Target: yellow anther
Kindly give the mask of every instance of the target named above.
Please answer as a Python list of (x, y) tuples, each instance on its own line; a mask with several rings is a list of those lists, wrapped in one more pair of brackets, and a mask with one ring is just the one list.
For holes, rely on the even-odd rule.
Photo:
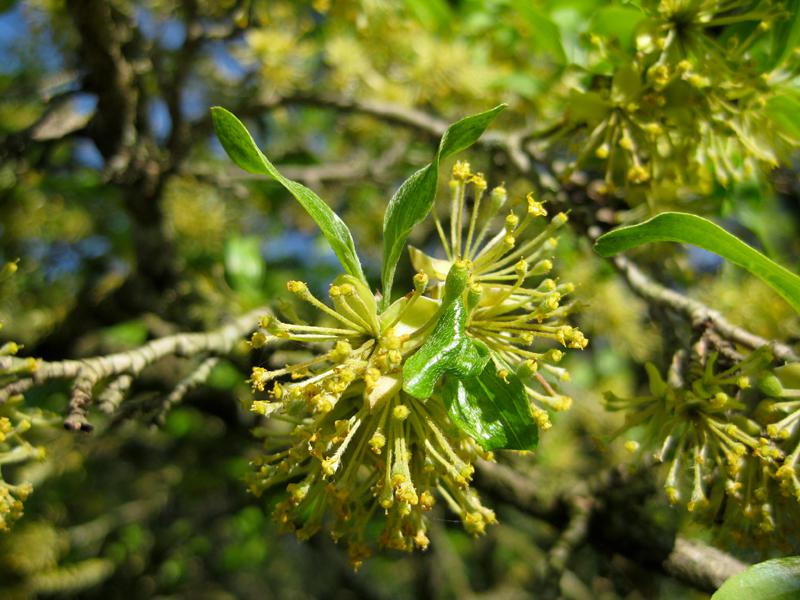
[(429, 491), (425, 490), (419, 496), (419, 505), (423, 511), (430, 511), (435, 504), (435, 499), (433, 495)]
[(394, 407), (392, 414), (394, 419), (401, 421), (407, 419), (410, 414), (410, 409), (406, 406), (401, 404)]
[(536, 201), (531, 191), (526, 198), (528, 207), (527, 210), (528, 215), (533, 217), (542, 216), (546, 216), (547, 212), (542, 202)]
[(519, 218), (514, 212), (510, 212), (506, 217), (505, 222), (505, 228), (508, 234), (512, 233), (519, 223)]
[(640, 184), (644, 183), (649, 180), (649, 174), (647, 170), (640, 165), (634, 165), (629, 168), (627, 174), (627, 178), (629, 182), (636, 184)]
[(339, 465), (339, 459), (324, 459), (321, 463), (322, 471), (328, 476), (332, 476), (335, 472)]
[(368, 442), (373, 453), (380, 455), (382, 451), (386, 444), (386, 439), (384, 435), (379, 431), (375, 431)]
[(629, 440), (624, 443), (624, 449), (630, 453), (634, 453), (638, 451), (640, 447), (640, 445), (637, 441), (633, 440)]
[(252, 348), (261, 348), (267, 343), (268, 339), (267, 335), (260, 331), (257, 331), (253, 333), (249, 342)]
[(333, 349), (330, 351), (329, 356), (333, 362), (342, 362), (349, 357), (352, 352), (352, 347), (350, 343), (344, 340), (338, 340), (335, 345)]
[(653, 122), (645, 124), (643, 128), (648, 135), (655, 137), (660, 136), (663, 132), (663, 128), (658, 123)]
[(475, 186), (478, 190), (482, 191), (487, 188), (487, 183), (482, 173), (478, 173), (472, 176), (471, 181)]
[(724, 392), (717, 392), (709, 401), (709, 403), (712, 408), (717, 409), (723, 408), (728, 402), (729, 398)]
[(291, 280), (287, 282), (287, 290), (292, 293), (302, 296), (309, 294), (308, 286), (304, 282), (295, 280)]
[(465, 181), (471, 177), (470, 166), (469, 162), (463, 161), (457, 161), (453, 167), (452, 174), (455, 180)]

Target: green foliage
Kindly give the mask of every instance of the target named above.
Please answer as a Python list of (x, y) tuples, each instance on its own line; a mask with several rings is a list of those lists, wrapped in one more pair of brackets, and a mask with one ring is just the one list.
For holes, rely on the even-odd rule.
[[(23, 393), (1, 398), (2, 467), (0, 512), (12, 531), (0, 534), (0, 589), (10, 598), (57, 594), (86, 597), (264, 597), (419, 597), (519, 596), (700, 598), (703, 594), (597, 546), (596, 530), (634, 513), (749, 560), (797, 552), (800, 434), (798, 363), (771, 358), (668, 306), (635, 296), (619, 273), (593, 253), (586, 233), (676, 209), (751, 229), (770, 258), (798, 272), (797, 153), (800, 142), (800, 8), (796, 0), (563, 0), (175, 2), (122, 0), (83, 16), (70, 1), (1, 2), (0, 187), (0, 384)], [(177, 356), (154, 365), (126, 387), (115, 410), (107, 401), (109, 381), (96, 382), (87, 411), (96, 433), (72, 437), (61, 430), (75, 381), (33, 379), (38, 358), (75, 359), (127, 349), (152, 337), (215, 329), (233, 316), (267, 303), (270, 320), (232, 350), (156, 429), (148, 418), (206, 356)], [(494, 450), (552, 507), (619, 465), (638, 444), (643, 465), (660, 458), (666, 496), (619, 486), (624, 508), (596, 502), (587, 539), (578, 541), (560, 577), (543, 574), (559, 531), (473, 484), (471, 466)], [(707, 257), (666, 245), (641, 247), (634, 258), (643, 273), (722, 312), (728, 322), (775, 343), (785, 357), (798, 352), (800, 315), (747, 272), (707, 267)], [(503, 106), (502, 129), (468, 154), (448, 182), (437, 181), (444, 157), (472, 144)], [(203, 101), (233, 107), (270, 152), (264, 157), (243, 125), (219, 108), (212, 115), (225, 148), (253, 179), (218, 154)], [(350, 573), (339, 549), (347, 544), (354, 565), (374, 548), (423, 549), (413, 559), (387, 551)], [(458, 260), (469, 262), (470, 277), (457, 294), (444, 291), (445, 277)], [(298, 543), (280, 532), (294, 528), (301, 538), (323, 529), (341, 542)], [(452, 138), (432, 145), (438, 126), (464, 116)], [(744, 257), (756, 274), (774, 273), (760, 258)], [(683, 227), (711, 245), (719, 232)], [(535, 455), (504, 453), (502, 448), (534, 449)], [(424, 393), (403, 391), (417, 377)], [(458, 339), (463, 355), (444, 351)], [(288, 280), (296, 297), (282, 299)]]
[(791, 600), (800, 594), (800, 557), (794, 556), (769, 560), (752, 566), (729, 579), (712, 596), (712, 600), (738, 600), (742, 599), (755, 600)]
[(466, 335), (466, 323), (468, 315), (463, 299), (459, 297), (443, 308), (435, 327), (419, 350), (406, 361), (403, 367), (403, 389), (414, 397), (423, 399), (432, 395), (441, 376), (448, 374), (459, 380), (477, 375), (484, 369), (489, 358), (488, 351), (482, 343), (477, 343)]
[(800, 277), (787, 270), (712, 222), (699, 216), (683, 213), (666, 212), (658, 215), (642, 223), (619, 228), (600, 237), (595, 244), (596, 251), (602, 256), (607, 257), (644, 244), (662, 241), (668, 241), (692, 244), (719, 255), (735, 264), (739, 265), (768, 284), (800, 313)]
[(395, 269), (412, 229), (427, 217), (433, 206), (438, 184), (438, 174), (440, 162), (474, 144), (487, 127), (506, 106), (500, 105), (490, 110), (464, 118), (449, 126), (442, 137), (436, 154), (432, 162), (409, 177), (394, 194), (389, 203), (385, 212), (383, 229), (384, 237), (384, 247), (382, 273), (383, 295), (383, 307), (387, 306), (390, 301)]
[(285, 187), (298, 201), (318, 225), (339, 259), (345, 271), (360, 279), (365, 280), (350, 231), (334, 211), (312, 191), (303, 185), (283, 177), (257, 147), (252, 137), (242, 123), (233, 114), (221, 107), (213, 107), (212, 114), (215, 129), (224, 148), (234, 162), (243, 169), (251, 173), (268, 175)]
[(489, 362), (479, 374), (460, 378), (447, 378), (442, 393), (450, 418), (463, 430), (479, 443), (484, 450), (508, 449), (533, 451), (536, 447), (538, 442), (538, 427), (532, 419), (523, 384), (515, 374), (507, 374), (502, 379), (493, 364)]

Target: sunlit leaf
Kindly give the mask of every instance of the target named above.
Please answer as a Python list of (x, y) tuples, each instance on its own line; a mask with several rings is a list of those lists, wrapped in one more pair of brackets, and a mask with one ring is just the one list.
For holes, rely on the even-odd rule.
[(466, 335), (467, 311), (462, 297), (460, 295), (444, 309), (433, 331), (417, 352), (407, 359), (403, 367), (403, 389), (412, 396), (423, 399), (431, 396), (439, 379), (446, 373), (452, 374), (459, 378), (474, 376), (482, 371), (488, 360), (488, 351), (485, 346)]
[(441, 392), (450, 417), (456, 425), (471, 437), (485, 450), (505, 449), (526, 450), (534, 450), (538, 443), (538, 429), (531, 415), (527, 397), (523, 384), (512, 372), (504, 379), (499, 376), (493, 364), (490, 360), (479, 375), (461, 378), (447, 377)]
[(384, 246), (382, 276), (383, 292), (383, 307), (387, 306), (391, 299), (392, 285), (396, 266), (411, 230), (428, 215), (433, 205), (437, 189), (439, 165), (440, 161), (467, 148), (475, 142), (499, 113), (504, 109), (506, 105), (500, 105), (488, 111), (467, 117), (451, 125), (445, 132), (432, 162), (409, 177), (400, 187), (389, 202), (384, 219)]
[(249, 132), (237, 117), (222, 107), (211, 108), (214, 126), (221, 143), (231, 159), (240, 167), (250, 173), (268, 175), (280, 183), (294, 196), (320, 228), (337, 256), (346, 272), (366, 282), (350, 231), (344, 223), (332, 209), (310, 189), (299, 183), (284, 177), (258, 148)]
[(621, 227), (598, 238), (594, 248), (601, 256), (608, 257), (640, 245), (654, 242), (667, 241), (691, 244), (712, 252), (746, 269), (770, 286), (800, 312), (800, 277), (774, 262), (736, 237), (710, 221), (699, 216), (683, 213), (665, 212), (637, 225)]
[(800, 597), (800, 557), (795, 556), (769, 560), (752, 566), (727, 580), (712, 596), (712, 600), (794, 600)]

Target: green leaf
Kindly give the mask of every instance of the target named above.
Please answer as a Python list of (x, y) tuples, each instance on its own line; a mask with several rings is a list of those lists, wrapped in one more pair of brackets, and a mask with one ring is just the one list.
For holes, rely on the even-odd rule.
[(403, 367), (403, 389), (415, 398), (424, 399), (429, 398), (433, 393), (436, 385), (443, 374), (448, 373), (461, 377), (475, 376), (483, 370), (489, 358), (488, 349), (481, 343), (475, 341), (466, 335), (467, 310), (461, 295), (444, 308), (433, 331), (417, 352), (407, 359)]
[(531, 415), (526, 392), (521, 381), (512, 372), (505, 380), (497, 374), (493, 362), (489, 361), (481, 373), (476, 376), (459, 379), (452, 377), (447, 377), (442, 389), (442, 395), (450, 417), (459, 428), (469, 435), (486, 451), (498, 449), (531, 450), (536, 448), (538, 441), (538, 429)]
[(264, 273), (264, 261), (261, 255), (259, 240), (256, 236), (237, 236), (226, 239), (224, 255), (225, 278), (230, 287), (237, 292), (253, 292), (259, 289), (263, 281)]
[(526, 23), (530, 29), (536, 35), (531, 35), (528, 40), (536, 49), (548, 54), (550, 59), (559, 65), (566, 65), (568, 61), (562, 40), (562, 36), (560, 28), (546, 12), (537, 7), (528, 0), (513, 0), (510, 5), (515, 14), (510, 14), (512, 18), (519, 19)]
[(382, 307), (387, 307), (391, 299), (391, 292), (396, 266), (411, 230), (426, 217), (432, 208), (437, 190), (439, 163), (450, 156), (471, 146), (506, 105), (501, 104), (491, 110), (467, 117), (451, 125), (445, 132), (432, 162), (409, 177), (400, 187), (391, 199), (385, 214), (383, 230), (384, 234), (384, 243), (382, 277), (383, 296)]
[(774, 559), (759, 563), (728, 579), (713, 595), (711, 600), (794, 600), (800, 597), (800, 556)]
[(774, 28), (773, 46), (771, 56), (770, 67), (777, 67), (800, 45), (800, 1), (796, 0), (789, 0), (784, 7), (787, 18), (776, 22)]
[(283, 176), (259, 149), (249, 132), (237, 117), (222, 107), (212, 107), (212, 118), (217, 135), (228, 155), (239, 167), (250, 173), (268, 175), (277, 181), (293, 195), (317, 224), (335, 252), (346, 272), (367, 283), (358, 258), (351, 233), (345, 224), (331, 208), (310, 189)]
[(661, 241), (668, 241), (692, 244), (716, 254), (746, 269), (770, 286), (785, 299), (800, 313), (800, 277), (774, 262), (709, 220), (690, 214), (674, 212), (664, 212), (640, 224), (618, 228), (598, 238), (594, 248), (600, 256), (608, 257), (643, 244)]
[(645, 18), (643, 11), (635, 7), (609, 5), (601, 7), (593, 14), (589, 27), (591, 33), (606, 37), (618, 39), (622, 47), (627, 50), (635, 49), (636, 28)]

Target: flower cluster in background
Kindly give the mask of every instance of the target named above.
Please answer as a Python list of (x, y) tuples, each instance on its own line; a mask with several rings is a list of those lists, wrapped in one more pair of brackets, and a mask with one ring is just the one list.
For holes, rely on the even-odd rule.
[[(439, 500), (459, 517), (468, 533), (481, 534), (495, 519), (494, 512), (484, 506), (470, 485), (476, 459), (492, 459), (492, 453), (451, 418), (441, 387), (429, 380), (430, 393), (408, 393), (409, 359), (432, 342), (448, 319), (464, 327), (465, 354), (475, 354), (477, 364), (496, 373), (501, 386), (523, 385), (527, 418), (542, 430), (550, 427), (550, 412), (567, 409), (572, 401), (557, 388), (569, 375), (558, 364), (566, 348), (585, 348), (587, 341), (579, 330), (565, 323), (574, 303), (564, 301), (574, 289), (550, 277), (556, 230), (567, 221), (563, 213), (546, 222), (547, 209), (531, 196), (521, 202), (525, 210), (521, 217), (513, 210), (502, 216), (508, 195), (502, 185), (487, 193), (485, 179), (460, 161), (452, 171), (449, 224), (434, 218), (444, 248), (441, 259), (412, 248), (412, 262), (417, 269), (413, 290), (381, 312), (371, 291), (358, 278), (342, 274), (329, 288), (330, 305), (315, 296), (304, 282), (289, 281), (287, 289), (315, 310), (317, 325), (306, 324), (296, 316), (285, 321), (267, 315), (250, 341), (255, 348), (280, 341), (304, 348), (305, 357), (275, 369), (255, 367), (250, 380), (255, 391), (267, 394), (253, 402), (251, 410), (271, 418), (255, 432), (263, 441), (263, 453), (254, 460), (248, 486), (257, 496), (276, 485), (286, 485), (287, 496), (274, 508), (277, 521), (306, 539), (328, 524), (333, 539), (346, 541), (352, 563), (357, 567), (376, 545), (406, 551), (429, 546), (426, 515)], [(373, 517), (379, 517), (383, 527), (376, 538), (368, 526)], [(497, 214), (503, 220), (499, 232), (492, 231)]]
[(709, 194), (715, 181), (723, 185), (750, 177), (758, 166), (773, 168), (788, 159), (790, 150), (800, 144), (798, 130), (786, 122), (800, 105), (792, 85), (798, 66), (798, 56), (782, 37), (790, 15), (790, 8), (771, 2), (692, 0), (664, 0), (643, 3), (644, 19), (637, 9), (617, 9), (616, 19), (628, 20), (630, 28), (626, 37), (615, 26), (613, 35), (604, 36), (601, 28), (590, 35), (586, 80), (574, 88), (565, 127), (571, 131), (577, 126), (586, 128), (588, 137), (582, 139), (573, 167), (600, 165), (604, 173), (598, 192), (608, 194), (625, 187), (628, 204), (645, 196), (652, 201), (686, 195), (690, 190)]
[(652, 453), (656, 461), (665, 464), (664, 490), (671, 504), (684, 504), (688, 510), (725, 522), (739, 539), (764, 537), (796, 526), (800, 511), (800, 480), (797, 475), (800, 454), (800, 372), (796, 363), (768, 370), (773, 358), (766, 347), (737, 361), (712, 352), (703, 362), (695, 353), (690, 360), (685, 378), (678, 376), (674, 367), (666, 382), (653, 365), (648, 364), (649, 395), (621, 399), (612, 393), (605, 394), (608, 410), (626, 411), (627, 450)]

